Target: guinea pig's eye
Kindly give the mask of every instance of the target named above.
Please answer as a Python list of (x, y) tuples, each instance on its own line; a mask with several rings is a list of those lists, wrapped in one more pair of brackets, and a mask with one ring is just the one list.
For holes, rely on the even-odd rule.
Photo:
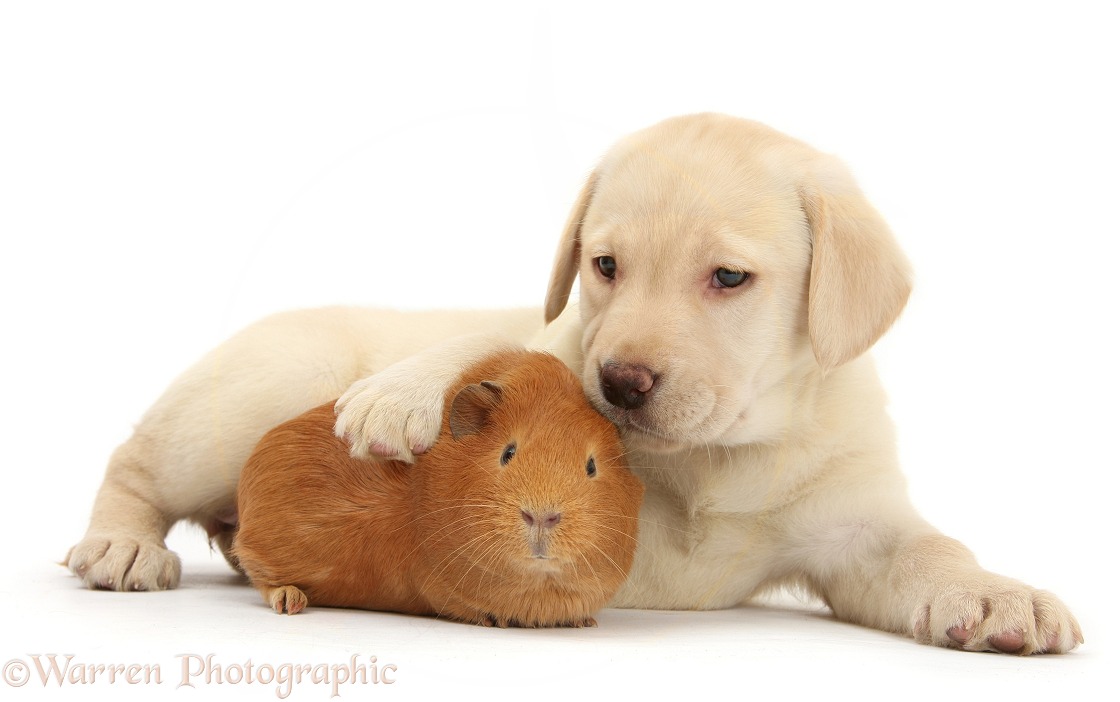
[(500, 462), (502, 466), (506, 465), (511, 461), (514, 456), (516, 452), (516, 444), (509, 444), (504, 450), (501, 457)]
[(614, 279), (615, 277), (617, 266), (615, 259), (609, 256), (599, 256), (594, 259), (594, 262), (601, 275), (608, 279)]
[(595, 477), (597, 473), (597, 469), (594, 457), (590, 457), (586, 465), (586, 472), (589, 477)]
[(713, 274), (712, 281), (713, 287), (720, 288), (732, 288), (740, 286), (750, 278), (750, 273), (742, 271), (736, 271), (725, 268), (720, 268)]

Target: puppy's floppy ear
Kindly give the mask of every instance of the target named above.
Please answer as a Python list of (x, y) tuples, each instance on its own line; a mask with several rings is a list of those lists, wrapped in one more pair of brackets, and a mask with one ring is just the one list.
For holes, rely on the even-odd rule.
[(850, 361), (870, 348), (899, 316), (911, 292), (911, 273), (909, 264), (883, 219), (864, 197), (847, 169), (837, 161), (829, 158), (823, 160), (801, 189), (802, 204), (811, 230), (812, 248), (808, 309), (808, 328), (814, 355), (825, 372)]
[(549, 323), (556, 319), (564, 309), (567, 304), (572, 286), (579, 269), (581, 246), (581, 228), (596, 186), (598, 176), (594, 171), (586, 181), (572, 209), (563, 231), (556, 255), (545, 301), (545, 322)]

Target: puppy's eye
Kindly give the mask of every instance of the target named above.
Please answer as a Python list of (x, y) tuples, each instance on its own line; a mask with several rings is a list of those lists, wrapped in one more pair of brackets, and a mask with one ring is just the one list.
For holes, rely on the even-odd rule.
[(601, 275), (608, 279), (614, 279), (616, 272), (617, 265), (613, 257), (607, 256), (601, 256), (594, 259), (594, 262)]
[(586, 465), (586, 472), (589, 477), (595, 477), (597, 473), (597, 469), (595, 461), (593, 457), (590, 457)]
[(747, 281), (751, 277), (749, 272), (735, 271), (725, 268), (720, 268), (713, 274), (712, 283), (715, 288), (732, 288), (737, 287)]
[(506, 465), (511, 461), (514, 456), (516, 452), (516, 444), (509, 444), (504, 450), (501, 456), (500, 462), (502, 466)]

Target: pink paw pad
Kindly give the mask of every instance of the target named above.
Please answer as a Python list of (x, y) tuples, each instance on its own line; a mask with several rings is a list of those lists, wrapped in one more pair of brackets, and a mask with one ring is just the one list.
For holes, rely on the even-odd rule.
[[(988, 638), (986, 643), (994, 650), (1005, 653), (1015, 653), (1021, 651), (1025, 645), (1025, 638), (1022, 632), (1013, 631), (993, 635)], [(946, 635), (953, 641), (963, 647), (967, 645), (973, 636), (973, 627), (957, 626), (947, 630)], [(1050, 647), (1057, 646), (1055, 641)]]
[(972, 633), (972, 627), (956, 626), (947, 630), (946, 635), (955, 642), (963, 646), (971, 639)]
[(1014, 653), (1022, 650), (1025, 644), (1025, 639), (1022, 632), (1013, 631), (989, 636), (988, 641), (989, 645), (1000, 652), (1009, 653)]
[(395, 451), (385, 444), (378, 442), (374, 442), (369, 445), (369, 452), (374, 455), (385, 458), (391, 458), (395, 455)]

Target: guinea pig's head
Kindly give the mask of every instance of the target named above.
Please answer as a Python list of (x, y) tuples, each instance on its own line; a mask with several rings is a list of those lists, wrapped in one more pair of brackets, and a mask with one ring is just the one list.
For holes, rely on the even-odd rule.
[(452, 589), (444, 602), (432, 597), (436, 609), (446, 608), (450, 616), (465, 618), (455, 607), (475, 608), (489, 623), (537, 626), (581, 623), (608, 600), (626, 579), (637, 546), (638, 514), (644, 487), (628, 468), (617, 429), (588, 404), (578, 378), (557, 359), (547, 354), (523, 352), (509, 357), (510, 362), (490, 379), (461, 387), (449, 404), (442, 439), (413, 471), (424, 476), (418, 518), (420, 550), (433, 571), (429, 577)]

